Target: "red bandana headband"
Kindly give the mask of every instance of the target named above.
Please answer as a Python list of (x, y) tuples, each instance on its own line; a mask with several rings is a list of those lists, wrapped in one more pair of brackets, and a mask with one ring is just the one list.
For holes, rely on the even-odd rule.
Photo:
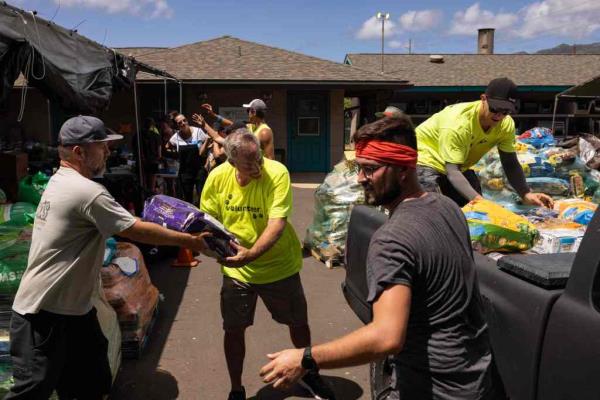
[(355, 146), (356, 152), (356, 157), (363, 158), (376, 161), (381, 163), (412, 168), (416, 168), (417, 160), (417, 151), (408, 146), (388, 141), (374, 140), (367, 140), (360, 140)]

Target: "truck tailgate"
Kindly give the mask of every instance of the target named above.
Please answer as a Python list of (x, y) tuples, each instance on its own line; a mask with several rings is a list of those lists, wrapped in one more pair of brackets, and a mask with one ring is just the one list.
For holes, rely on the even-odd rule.
[(555, 302), (564, 289), (545, 289), (532, 284), (499, 269), (495, 261), (488, 257), (476, 253), (474, 257), (487, 321), (489, 328), (492, 347), (499, 372), (503, 379), (507, 394), (512, 400), (535, 399), (538, 379), (538, 368), (540, 363), (543, 339), (550, 312)]

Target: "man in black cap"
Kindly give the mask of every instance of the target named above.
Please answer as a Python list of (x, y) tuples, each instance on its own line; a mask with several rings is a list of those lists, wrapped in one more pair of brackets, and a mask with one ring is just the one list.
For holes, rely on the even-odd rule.
[(551, 207), (553, 203), (552, 198), (542, 193), (532, 193), (526, 182), (525, 176), (515, 153), (515, 125), (511, 116), (516, 110), (517, 87), (509, 78), (498, 78), (492, 80), (478, 101), (454, 104), (433, 115), (416, 128), (418, 144), (418, 174), (420, 182), (425, 190), (439, 192), (451, 198), (461, 206), (481, 196), (481, 186), (475, 172), (470, 168), (494, 147), (498, 147), (501, 163), (510, 184), (526, 204)]
[(61, 399), (102, 399), (110, 390), (112, 379), (107, 357), (107, 341), (102, 332), (92, 303), (93, 293), (97, 290), (107, 237), (116, 235), (149, 244), (179, 246), (198, 251), (205, 251), (204, 233), (198, 236), (169, 230), (159, 225), (138, 220), (117, 203), (104, 187), (90, 179), (103, 174), (109, 153), (108, 142), (124, 138), (106, 129), (101, 119), (89, 116), (78, 116), (65, 121), (59, 133), (60, 168), (51, 178), (42, 196), (36, 212), (27, 269), (24, 273), (13, 304), (10, 334), (14, 384), (5, 399), (48, 399), (55, 389)]

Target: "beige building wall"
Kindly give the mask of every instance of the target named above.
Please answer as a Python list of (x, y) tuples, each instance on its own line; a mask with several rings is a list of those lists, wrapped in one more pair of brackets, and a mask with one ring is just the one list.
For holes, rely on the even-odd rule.
[(340, 161), (342, 161), (344, 149), (344, 89), (336, 89), (330, 91), (329, 101), (330, 107), (330, 166), (332, 167)]

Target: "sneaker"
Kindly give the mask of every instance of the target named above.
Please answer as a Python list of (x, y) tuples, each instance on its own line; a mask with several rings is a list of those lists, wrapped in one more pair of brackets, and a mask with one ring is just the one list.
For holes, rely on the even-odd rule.
[(311, 394), (315, 399), (320, 400), (335, 400), (335, 396), (332, 390), (327, 383), (325, 383), (321, 376), (320, 376), (318, 372), (308, 372), (298, 383)]
[(243, 386), (241, 390), (232, 391), (229, 393), (228, 400), (246, 400), (246, 396), (245, 389)]

